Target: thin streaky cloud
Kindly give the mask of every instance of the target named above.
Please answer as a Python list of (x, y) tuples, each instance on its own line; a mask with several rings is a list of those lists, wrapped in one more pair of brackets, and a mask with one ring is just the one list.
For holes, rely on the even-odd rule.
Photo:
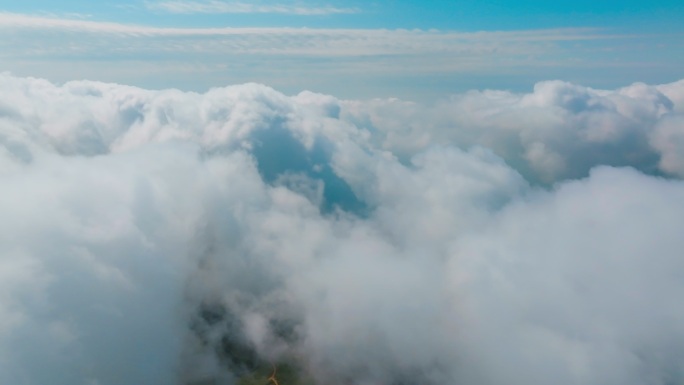
[(495, 38), (505, 41), (511, 40), (522, 41), (558, 41), (597, 40), (632, 37), (634, 36), (604, 33), (600, 28), (583, 27), (579, 28), (560, 28), (531, 30), (464, 32), (411, 29), (340, 29), (277, 27), (239, 27), (185, 28), (162, 27), (99, 21), (5, 12), (0, 12), (0, 28), (44, 30), (60, 30), (80, 32), (161, 36), (208, 36), (265, 34), (280, 35), (284, 34), (296, 35), (354, 36), (361, 38), (372, 36), (382, 37), (395, 36), (399, 38), (418, 36), (433, 38), (475, 39), (486, 38)]
[[(22, 14), (0, 13), (0, 30), (19, 31), (17, 40), (0, 44), (6, 52), (14, 52), (21, 56), (58, 56), (66, 54), (133, 52), (157, 53), (161, 55), (190, 53), (214, 55), (219, 54), (250, 54), (322, 56), (354, 56), (405, 55), (410, 56), (431, 54), (449, 58), (456, 54), (460, 64), (473, 57), (496, 57), (507, 56), (528, 55), (548, 53), (552, 46), (568, 41), (597, 40), (616, 38), (600, 30), (587, 28), (522, 31), (501, 31), (468, 33), (449, 31), (362, 29), (259, 28), (167, 28), (73, 19), (54, 18)], [(51, 45), (31, 46), (30, 40), (34, 33), (45, 33), (62, 36)], [(103, 34), (112, 35), (106, 42), (96, 36)], [(27, 51), (26, 46), (34, 47)]]
[(310, 7), (298, 5), (278, 4), (273, 4), (269, 5), (240, 2), (208, 1), (172, 1), (148, 2), (144, 3), (148, 9), (163, 11), (171, 13), (180, 14), (218, 13), (231, 14), (245, 14), (256, 13), (287, 14), (309, 16), (320, 15), (349, 14), (360, 13), (360, 9), (356, 8), (345, 8), (330, 6), (314, 7)]
[[(9, 70), (21, 75), (46, 77), (58, 81), (72, 80), (77, 66), (80, 77), (159, 88), (175, 87), (197, 90), (222, 84), (258, 81), (294, 92), (304, 88), (339, 93), (340, 76), (355, 82), (344, 96), (366, 95), (378, 96), (379, 85), (373, 81), (378, 77), (403, 79), (401, 85), (379, 95), (413, 97), (417, 78), (461, 79), (466, 74), (481, 76), (506, 73), (537, 80), (540, 70), (546, 78), (559, 78), (570, 68), (583, 73), (596, 70), (619, 74), (652, 71), (655, 65), (661, 73), (680, 73), (669, 61), (663, 61), (656, 44), (648, 45), (655, 48), (639, 48), (642, 42), (662, 42), (657, 36), (624, 34), (601, 28), (567, 28), (466, 32), (452, 30), (261, 27), (162, 27), (145, 24), (131, 24), (22, 13), (0, 12), (0, 35), (12, 37), (0, 40), (0, 70)], [(619, 46), (634, 47), (642, 53), (638, 60), (611, 49)], [(670, 80), (670, 75), (660, 75), (649, 80), (663, 82)], [(443, 87), (463, 87), (451, 81)], [(287, 80), (280, 76), (284, 71), (291, 75)], [(625, 68), (614, 71), (617, 65)], [(469, 84), (459, 79), (458, 84)]]

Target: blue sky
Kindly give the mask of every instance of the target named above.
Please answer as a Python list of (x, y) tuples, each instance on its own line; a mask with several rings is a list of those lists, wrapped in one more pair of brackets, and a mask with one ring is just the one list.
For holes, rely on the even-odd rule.
[(671, 0), (645, 1), (592, 1), (554, 2), (538, 0), (452, 1), (344, 1), (292, 0), (246, 2), (222, 0), (70, 1), (0, 1), (0, 32), (12, 37), (0, 42), (0, 70), (20, 75), (44, 77), (57, 82), (85, 78), (157, 88), (175, 87), (200, 91), (214, 86), (253, 81), (267, 84), (290, 93), (307, 89), (349, 97), (397, 96), (407, 98), (438, 97), (472, 88), (527, 89), (539, 80), (562, 79), (598, 87), (612, 87), (638, 82), (668, 82), (684, 77), (684, 2)]
[[(89, 15), (99, 20), (126, 21), (153, 25), (206, 27), (211, 26), (275, 26), (357, 28), (406, 28), (463, 30), (522, 29), (587, 26), (600, 26), (623, 30), (682, 31), (681, 21), (684, 16), (684, 2), (676, 0), (637, 1), (595, 0), (556, 1), (534, 0), (494, 0), (487, 1), (465, 0), (435, 0), (431, 1), (403, 0), (360, 1), (356, 0), (323, 2), (319, 1), (208, 1), (204, 0), (184, 1), (180, 0), (118, 1), (95, 1), (69, 0), (57, 2), (45, 1), (0, 2), (3, 10), (21, 13), (50, 13), (66, 15), (75, 14)], [(297, 15), (279, 11), (207, 13), (182, 13), (164, 12), (164, 5), (177, 5), (182, 3), (193, 4), (212, 4), (225, 3), (227, 8), (236, 4), (267, 7), (332, 10), (329, 14)], [(187, 5), (186, 10), (193, 8)]]

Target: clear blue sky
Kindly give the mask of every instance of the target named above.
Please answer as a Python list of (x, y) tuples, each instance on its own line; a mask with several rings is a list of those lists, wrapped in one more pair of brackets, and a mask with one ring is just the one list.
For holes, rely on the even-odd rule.
[[(557, 78), (605, 87), (628, 84), (635, 81), (660, 82), (676, 80), (684, 76), (684, 0), (656, 0), (652, 1), (578, 0), (570, 2), (534, 0), (450, 1), (444, 0), (428, 1), (392, 0), (360, 1), (315, 0), (249, 1), (214, 0), (42, 1), (0, 1), (0, 32), (13, 37), (0, 43), (0, 71), (45, 77), (58, 82), (81, 77), (130, 83), (148, 87), (172, 87), (202, 89), (233, 82), (258, 81), (292, 92), (306, 88), (355, 97), (354, 86), (359, 85), (359, 96), (404, 96), (414, 91), (439, 95), (470, 88), (525, 88), (542, 79)], [(207, 28), (263, 28), (304, 27), (314, 30), (305, 36), (280, 34), (228, 36), (211, 35)], [(135, 31), (122, 32), (104, 25), (104, 21), (127, 27), (153, 28), (141, 34)], [(352, 32), (341, 36), (315, 31), (341, 28)], [(479, 31), (490, 35), (460, 37), (456, 34)], [(46, 23), (43, 19), (67, 21), (61, 25)], [(203, 30), (203, 37), (187, 37), (194, 31)], [(399, 33), (398, 29), (419, 30), (409, 34)], [(431, 30), (439, 31), (438, 36), (425, 36)], [(380, 32), (385, 29), (391, 32), (387, 37)], [(170, 27), (178, 33), (169, 35)]]

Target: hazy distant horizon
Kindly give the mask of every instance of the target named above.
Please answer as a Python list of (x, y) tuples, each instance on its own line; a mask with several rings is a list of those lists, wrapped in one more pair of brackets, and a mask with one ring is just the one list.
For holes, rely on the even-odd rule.
[(473, 89), (504, 89), (518, 92), (529, 91), (537, 81), (562, 80), (597, 88), (616, 88), (638, 82), (663, 85), (684, 78), (684, 29), (680, 22), (684, 15), (684, 7), (676, 1), (662, 0), (649, 2), (625, 1), (551, 3), (534, 0), (511, 2), (439, 1), (427, 3), (412, 0), (371, 2), (269, 1), (248, 2), (196, 0), (129, 0), (117, 3), (72, 1), (60, 2), (32, 1), (7, 4), (0, 8), (0, 32), (12, 38), (1, 41), (2, 57), (0, 69), (21, 76), (35, 76), (59, 83), (76, 80), (104, 81), (155, 89), (176, 88), (187, 91), (205, 91), (213, 87), (256, 82), (292, 94), (307, 90), (352, 99), (396, 97), (414, 101), (434, 100)]

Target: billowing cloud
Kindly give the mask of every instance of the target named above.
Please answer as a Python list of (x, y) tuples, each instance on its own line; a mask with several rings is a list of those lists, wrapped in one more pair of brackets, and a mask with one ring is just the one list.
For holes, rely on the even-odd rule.
[(82, 81), (61, 84), (0, 74), (0, 371), (1, 384), (223, 384), (266, 381), (273, 363), (282, 383), (383, 384), (413, 383), (506, 384), (672, 384), (684, 381), (684, 339), (683, 272), (684, 184), (681, 180), (682, 82), (659, 86), (638, 84), (608, 92), (562, 82), (541, 82), (529, 95), (497, 91), (471, 92), (428, 106), (393, 100), (347, 101), (308, 92), (289, 97), (258, 83), (219, 88), (200, 94), (174, 90), (152, 91), (113, 84)]
[(343, 102), (344, 119), (368, 129), (380, 147), (407, 158), (436, 143), (466, 147), (477, 145), (489, 148), (531, 179), (549, 183), (564, 179), (587, 176), (590, 169), (598, 165), (633, 166), (647, 173), (663, 173), (682, 176), (681, 148), (682, 114), (682, 94), (684, 86), (681, 82), (658, 86), (651, 86), (639, 83), (612, 91), (594, 89), (560, 81), (549, 81), (536, 84), (532, 93), (516, 93), (492, 90), (468, 92), (428, 106), (396, 100), (374, 100), (370, 102), (349, 101)]

